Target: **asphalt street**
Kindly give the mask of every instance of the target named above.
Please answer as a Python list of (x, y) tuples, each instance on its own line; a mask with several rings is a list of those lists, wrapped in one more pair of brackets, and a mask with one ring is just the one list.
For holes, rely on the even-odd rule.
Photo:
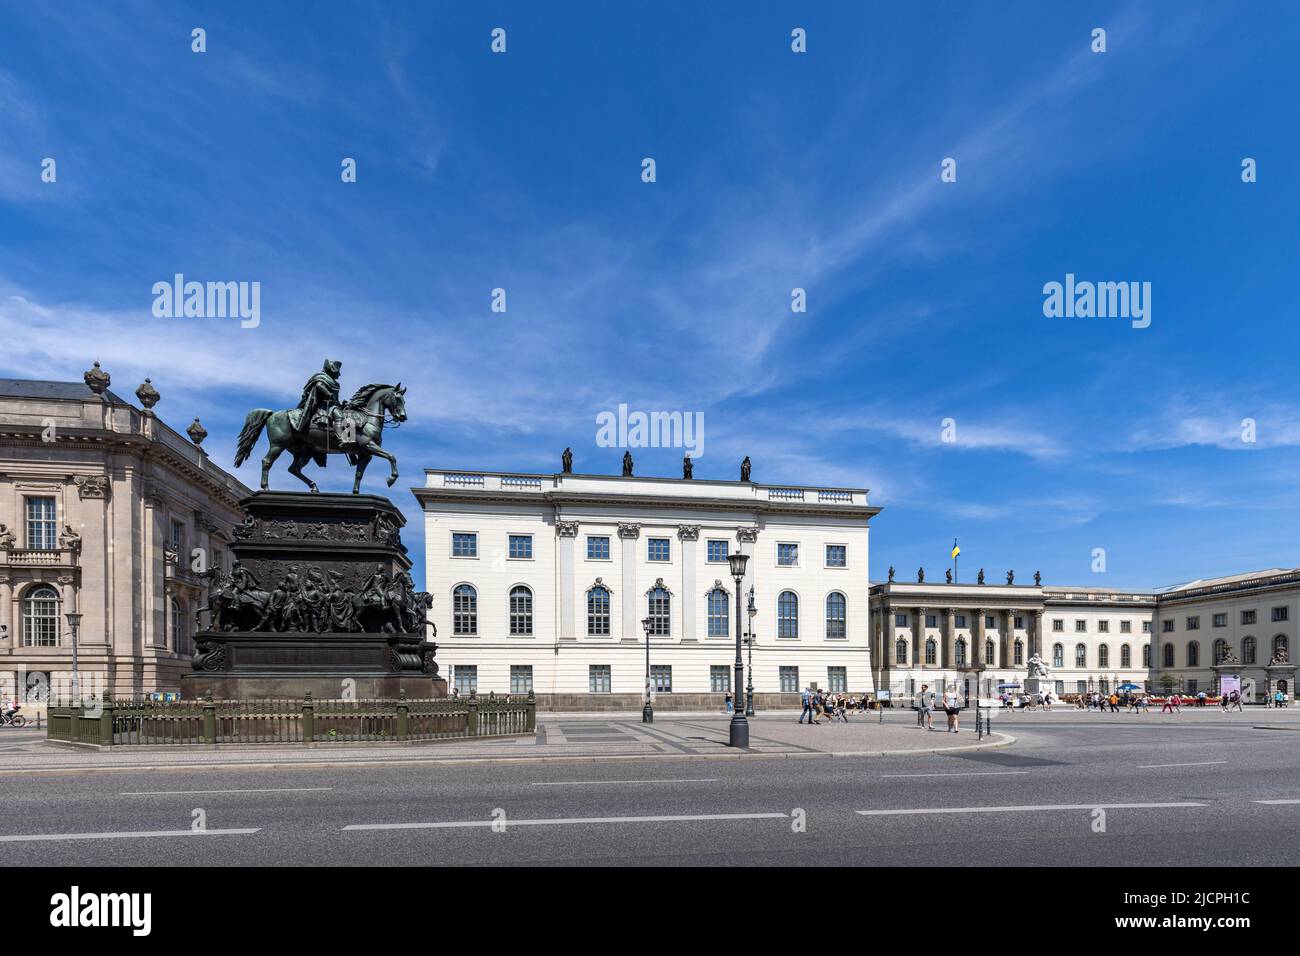
[[(0, 865), (333, 865), (576, 864), (635, 865), (809, 864), (891, 866), (942, 865), (1218, 865), (1280, 865), (1294, 862), (1300, 843), (1300, 721), (1278, 721), (1295, 730), (1252, 729), (1270, 719), (1261, 711), (1245, 715), (1199, 715), (1186, 721), (1125, 715), (1019, 714), (998, 723), (1017, 740), (1009, 747), (963, 753), (862, 757), (615, 760), (269, 769), (241, 768), (98, 773), (0, 774)], [(20, 737), (0, 737), (0, 759), (9, 770), (22, 765)]]

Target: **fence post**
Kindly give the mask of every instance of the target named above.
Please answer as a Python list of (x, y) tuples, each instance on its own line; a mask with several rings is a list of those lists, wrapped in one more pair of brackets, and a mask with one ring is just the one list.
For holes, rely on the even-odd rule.
[(216, 728), (216, 708), (210, 692), (205, 695), (203, 706), (203, 738), (205, 743), (215, 744), (217, 735)]
[(303, 743), (310, 743), (314, 741), (314, 702), (311, 691), (306, 691), (302, 707), (302, 723)]
[(536, 699), (533, 690), (530, 689), (527, 696), (526, 705), (525, 732), (530, 733), (534, 733), (536, 729)]
[(101, 746), (111, 747), (114, 741), (113, 736), (113, 710), (114, 706), (111, 696), (106, 692), (103, 697), (103, 704), (100, 715), (99, 724), (99, 742)]
[(476, 692), (471, 692), (467, 705), (467, 736), (477, 736), (478, 732), (478, 704)]
[(399, 699), (397, 705), (397, 720), (396, 735), (399, 740), (406, 740), (409, 734), (409, 705), (404, 691), (399, 691)]

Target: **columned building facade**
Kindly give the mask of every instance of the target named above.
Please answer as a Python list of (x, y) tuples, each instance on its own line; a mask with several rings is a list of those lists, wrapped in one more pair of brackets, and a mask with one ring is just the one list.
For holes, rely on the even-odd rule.
[(747, 482), (582, 475), (429, 470), (423, 487), (413, 489), (425, 515), (426, 589), (435, 596), (431, 615), (444, 674), (459, 692), (534, 692), (559, 705), (624, 706), (641, 698), (646, 681), (646, 631), (650, 641), (650, 681), (657, 695), (721, 695), (731, 689), (737, 626), (737, 587), (726, 557), (737, 550), (750, 557), (739, 591), (740, 628), (754, 637), (752, 678), (755, 694), (796, 694), (806, 686), (860, 693), (873, 691), (868, 642), (867, 582), (869, 521), (877, 512), (864, 489), (776, 486)]
[(200, 570), (227, 561), (228, 534), (239, 519), (238, 501), (250, 491), (211, 462), (197, 442), (167, 427), (151, 410), (161, 396), (148, 381), (137, 392), (142, 408), (108, 390), (107, 375), (95, 365), (83, 383), (0, 379), (0, 694), (35, 704), (72, 690), (73, 640), (67, 612), (80, 613), (76, 657), (82, 695), (109, 693), (119, 696), (178, 690), (180, 676), (188, 670), (195, 613), (206, 591)]

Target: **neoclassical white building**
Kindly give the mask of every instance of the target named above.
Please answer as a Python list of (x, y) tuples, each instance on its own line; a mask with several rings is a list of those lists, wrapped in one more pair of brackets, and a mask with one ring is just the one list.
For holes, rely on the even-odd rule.
[(205, 591), (194, 564), (196, 551), (207, 565), (226, 562), (229, 533), (239, 518), (238, 501), (250, 491), (213, 464), (197, 442), (169, 428), (150, 408), (160, 398), (151, 383), (142, 383), (137, 406), (112, 391), (96, 365), (91, 378), (99, 392), (86, 383), (0, 379), (0, 691), (38, 705), (52, 692), (70, 692), (73, 650), (67, 612), (79, 613), (77, 660), (83, 695), (108, 691), (118, 696), (177, 690), (180, 675), (189, 669), (194, 613)]
[(720, 694), (731, 688), (736, 641), (737, 587), (730, 574), (726, 556), (738, 549), (751, 557), (740, 589), (742, 631), (754, 634), (753, 681), (756, 694), (796, 693), (808, 684), (863, 693), (874, 689), (868, 642), (867, 575), (870, 519), (880, 510), (869, 503), (867, 489), (774, 486), (749, 482), (571, 474), (525, 474), (482, 471), (428, 470), (424, 486), (413, 489), (425, 518), (426, 588), (435, 596), (432, 614), (443, 672), (459, 691), (535, 692), (556, 705), (613, 701), (624, 707), (640, 698), (646, 677), (646, 626), (650, 631), (650, 676), (658, 695)]

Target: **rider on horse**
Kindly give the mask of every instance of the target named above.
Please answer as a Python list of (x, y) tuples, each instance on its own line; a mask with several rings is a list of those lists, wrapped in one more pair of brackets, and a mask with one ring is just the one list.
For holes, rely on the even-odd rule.
[(333, 431), (340, 406), (340, 388), (339, 375), (341, 371), (341, 362), (336, 360), (325, 360), (322, 371), (312, 375), (303, 389), (300, 401), (297, 407), (302, 413), (295, 431), (296, 435), (304, 435), (310, 430), (317, 415), (323, 412), (330, 431)]

